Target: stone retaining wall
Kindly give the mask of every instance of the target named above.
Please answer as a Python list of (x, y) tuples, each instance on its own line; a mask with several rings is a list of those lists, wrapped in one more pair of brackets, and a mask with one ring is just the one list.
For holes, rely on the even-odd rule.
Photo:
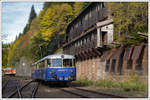
[(142, 80), (146, 80), (147, 82), (148, 68), (148, 45), (143, 43), (137, 46), (115, 48), (110, 51), (112, 52), (105, 51), (102, 56), (98, 57), (93, 57), (86, 59), (82, 60), (78, 60), (76, 63), (77, 73), (77, 79), (84, 78), (88, 78), (86, 79), (93, 80), (106, 79), (119, 80), (121, 81), (125, 79), (126, 75), (132, 72), (136, 72), (139, 77)]

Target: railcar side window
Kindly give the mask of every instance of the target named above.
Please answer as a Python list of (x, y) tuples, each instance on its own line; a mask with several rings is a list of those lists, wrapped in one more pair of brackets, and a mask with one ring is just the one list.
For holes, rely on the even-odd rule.
[(52, 59), (52, 67), (62, 67), (62, 59)]
[(51, 67), (51, 60), (49, 58), (47, 61), (47, 66), (50, 67)]
[(39, 67), (42, 68), (46, 67), (45, 66), (45, 65), (44, 61), (43, 61), (39, 63)]

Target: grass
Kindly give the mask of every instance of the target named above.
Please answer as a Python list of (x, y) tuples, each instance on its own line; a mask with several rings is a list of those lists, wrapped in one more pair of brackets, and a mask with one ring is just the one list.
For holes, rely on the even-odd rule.
[(89, 86), (94, 84), (95, 83), (91, 80), (85, 79), (80, 79), (71, 83), (72, 86)]
[(109, 79), (105, 80), (100, 80), (94, 81), (86, 79), (80, 79), (71, 83), (72, 86), (89, 86), (91, 85), (100, 87), (113, 88), (119, 88), (124, 90), (125, 91), (143, 91), (147, 93), (148, 91), (148, 85), (147, 83), (143, 83), (143, 82), (139, 80), (138, 76), (134, 73), (131, 73), (127, 75), (125, 80), (121, 82), (117, 81), (107, 80)]

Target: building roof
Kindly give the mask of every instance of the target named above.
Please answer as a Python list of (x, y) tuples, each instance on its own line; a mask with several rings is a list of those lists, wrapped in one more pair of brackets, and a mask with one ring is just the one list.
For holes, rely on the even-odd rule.
[(83, 9), (78, 15), (78, 16), (75, 17), (69, 24), (67, 28), (67, 31), (69, 29), (74, 22), (76, 22), (77, 19), (83, 15), (85, 11), (89, 9), (93, 4), (98, 3), (96, 2), (91, 2), (88, 6)]

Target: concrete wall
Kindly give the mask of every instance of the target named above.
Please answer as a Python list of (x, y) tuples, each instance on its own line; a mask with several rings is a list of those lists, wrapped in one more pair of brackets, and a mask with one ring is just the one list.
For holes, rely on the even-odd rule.
[[(90, 80), (108, 79), (110, 79), (119, 81), (123, 81), (130, 72), (136, 72), (140, 79), (145, 81), (145, 82), (147, 81), (148, 69), (148, 49), (147, 45), (142, 47), (144, 48), (142, 49), (139, 55), (140, 56), (139, 58), (141, 61), (140, 66), (141, 64), (142, 69), (136, 70), (137, 65), (139, 65), (139, 60), (132, 60), (133, 52), (131, 52), (131, 54), (129, 58), (129, 60), (125, 60), (124, 57), (126, 48), (122, 49), (119, 48), (115, 50), (109, 52), (109, 55), (106, 56), (104, 61), (101, 61), (102, 58), (104, 54), (100, 57), (94, 57), (87, 59), (77, 61), (76, 65), (77, 71), (77, 79), (84, 78), (86, 78)], [(112, 69), (114, 66), (115, 70), (113, 73)], [(123, 51), (120, 51), (120, 54), (118, 53), (120, 49), (121, 50)], [(121, 68), (121, 74), (120, 72), (119, 68), (120, 70)], [(107, 71), (106, 69), (107, 66)], [(138, 74), (141, 73), (143, 74)], [(137, 47), (136, 49), (138, 49)], [(110, 55), (112, 56), (109, 56)], [(123, 60), (120, 60), (121, 59)]]
[(102, 42), (102, 32), (107, 32), (107, 41), (106, 39), (107, 43), (107, 44), (104, 45), (108, 45), (113, 42), (113, 38), (114, 26), (112, 22), (112, 19), (107, 19), (107, 20), (99, 22), (96, 24), (98, 28), (97, 29), (97, 47), (103, 47)]
[(30, 78), (31, 74), (31, 68), (28, 63), (26, 59), (23, 57), (19, 60), (21, 61), (16, 65), (16, 76), (29, 76)]

